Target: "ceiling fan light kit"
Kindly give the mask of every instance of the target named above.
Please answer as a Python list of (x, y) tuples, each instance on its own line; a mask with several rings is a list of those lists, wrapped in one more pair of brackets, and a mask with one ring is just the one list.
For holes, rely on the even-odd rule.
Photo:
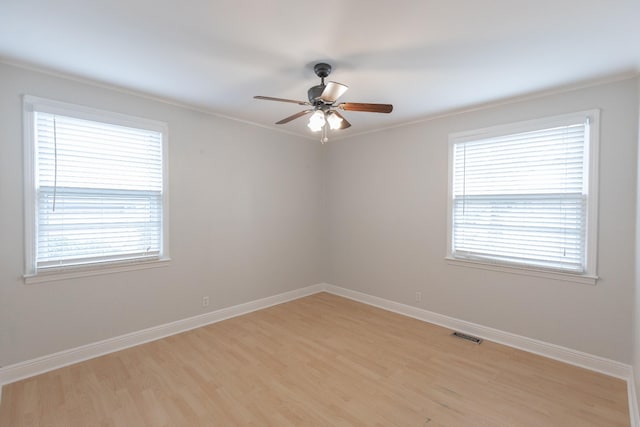
[(337, 114), (333, 111), (325, 112), (321, 110), (316, 110), (311, 116), (309, 120), (308, 126), (311, 131), (316, 132), (321, 131), (323, 126), (328, 125), (331, 130), (340, 130), (344, 119)]
[(393, 109), (392, 104), (348, 103), (344, 102), (336, 104), (337, 99), (348, 90), (348, 86), (335, 82), (329, 82), (325, 85), (325, 78), (329, 76), (332, 68), (328, 63), (319, 63), (314, 66), (314, 72), (321, 80), (321, 84), (311, 87), (307, 93), (309, 102), (263, 96), (253, 96), (257, 99), (293, 103), (300, 105), (310, 106), (313, 108), (302, 111), (276, 122), (276, 124), (285, 124), (300, 117), (311, 114), (307, 125), (312, 132), (322, 132), (321, 143), (327, 142), (327, 127), (334, 131), (348, 128), (352, 125), (336, 110), (384, 113), (390, 113)]

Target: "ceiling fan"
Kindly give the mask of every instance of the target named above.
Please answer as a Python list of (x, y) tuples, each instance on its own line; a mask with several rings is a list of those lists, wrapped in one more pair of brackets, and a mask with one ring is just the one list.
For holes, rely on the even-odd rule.
[(300, 101), (288, 99), (263, 96), (254, 96), (255, 99), (294, 103), (300, 105), (308, 106), (312, 108), (296, 113), (275, 123), (284, 124), (306, 115), (311, 114), (309, 122), (307, 126), (314, 132), (322, 131), (321, 143), (328, 141), (327, 128), (334, 130), (345, 129), (351, 126), (344, 116), (336, 110), (365, 112), (390, 113), (393, 109), (393, 105), (389, 104), (358, 103), (344, 102), (336, 104), (337, 99), (349, 89), (346, 85), (331, 81), (325, 84), (325, 78), (329, 76), (332, 69), (328, 63), (317, 63), (314, 67), (314, 72), (321, 80), (321, 84), (311, 87), (308, 91), (308, 101)]

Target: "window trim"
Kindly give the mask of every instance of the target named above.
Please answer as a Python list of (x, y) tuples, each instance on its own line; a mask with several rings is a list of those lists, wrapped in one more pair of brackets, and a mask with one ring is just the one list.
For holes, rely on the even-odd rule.
[[(169, 252), (169, 189), (168, 144), (168, 125), (164, 122), (48, 99), (25, 94), (23, 100), (24, 200), (24, 228), (25, 252), (24, 279), (27, 284), (125, 271), (165, 266), (170, 259)], [(34, 111), (61, 115), (123, 126), (156, 131), (162, 133), (162, 172), (163, 176), (162, 221), (160, 252), (158, 256), (151, 259), (112, 261), (60, 267), (38, 271), (35, 258), (36, 232), (35, 152), (34, 135)]]
[[(445, 260), (450, 265), (485, 269), (509, 273), (553, 279), (595, 285), (598, 279), (597, 272), (598, 230), (599, 143), (600, 135), (600, 109), (591, 109), (576, 112), (494, 126), (468, 131), (457, 132), (449, 134), (448, 155), (447, 225), (447, 244)], [(452, 255), (453, 198), (453, 149), (455, 144), (474, 140), (520, 133), (565, 125), (569, 122), (586, 118), (590, 120), (588, 145), (586, 149), (586, 160), (589, 170), (585, 172), (587, 190), (586, 249), (586, 271), (582, 273), (574, 273), (534, 266), (520, 265), (462, 258), (457, 258)]]

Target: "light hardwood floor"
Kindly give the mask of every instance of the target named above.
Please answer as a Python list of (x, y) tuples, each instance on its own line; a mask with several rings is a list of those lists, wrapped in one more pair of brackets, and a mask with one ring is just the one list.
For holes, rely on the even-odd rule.
[(336, 426), (348, 425), (433, 427), (446, 426), (629, 426), (626, 385), (624, 381), (486, 341), (479, 346), (450, 336), (452, 331), (326, 293), (322, 293), (70, 366), (5, 386), (0, 407), (1, 427), (39, 426)]

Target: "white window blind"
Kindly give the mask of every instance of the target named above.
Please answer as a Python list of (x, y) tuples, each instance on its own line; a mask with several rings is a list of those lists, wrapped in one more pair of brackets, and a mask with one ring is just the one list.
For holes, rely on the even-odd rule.
[(524, 132), (480, 139), (454, 141), (452, 148), (453, 163), (452, 170), (451, 255), (455, 258), (546, 268), (581, 274), (587, 272), (587, 255), (588, 177), (589, 120), (583, 118), (578, 122), (572, 122), (559, 126)]
[(163, 132), (130, 127), (39, 111), (33, 111), (33, 150), (35, 191), (34, 270), (128, 260), (157, 259), (162, 253), (163, 211)]

